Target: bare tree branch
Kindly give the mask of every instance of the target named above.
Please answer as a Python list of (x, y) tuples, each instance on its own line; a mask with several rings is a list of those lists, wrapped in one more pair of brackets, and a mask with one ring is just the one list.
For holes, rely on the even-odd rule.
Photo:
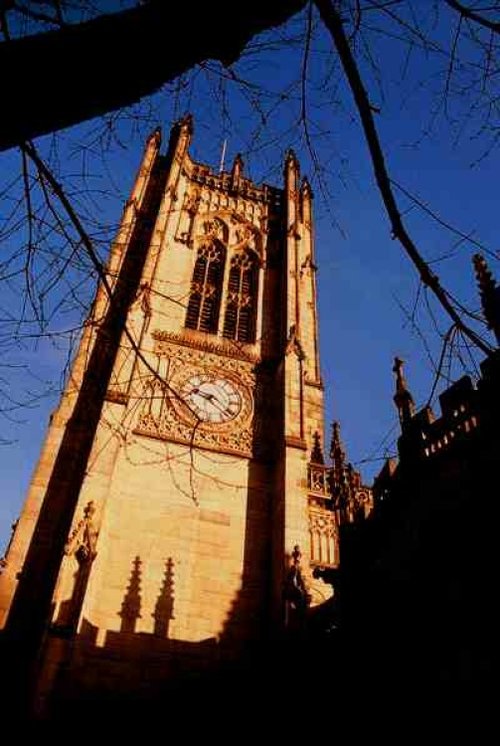
[(314, 0), (322, 19), (331, 35), (338, 53), (358, 110), (372, 162), (376, 181), (391, 224), (393, 237), (398, 239), (407, 254), (415, 266), (424, 285), (432, 291), (445, 311), (459, 330), (487, 355), (491, 350), (472, 329), (465, 325), (459, 314), (450, 301), (437, 276), (432, 272), (405, 228), (393, 191), (382, 148), (375, 124), (371, 105), (357, 65), (350, 48), (344, 29), (341, 17), (330, 0)]
[[(22, 152), (31, 159), (60, 201), (75, 228), (103, 286), (112, 308), (117, 314), (124, 313), (122, 308), (114, 308), (114, 294), (106, 273), (89, 237), (72, 205), (64, 191), (42, 159), (41, 159), (32, 143), (25, 143), (22, 147)], [(181, 401), (195, 419), (199, 421), (197, 414), (172, 386), (164, 379), (160, 377), (139, 348), (133, 336), (125, 323), (123, 330), (128, 342), (135, 353), (152, 377), (157, 379), (171, 393), (173, 397)]]
[(500, 22), (494, 22), (470, 8), (469, 8), (456, 0), (445, 0), (448, 6), (460, 13), (461, 17), (472, 21), (496, 33), (500, 33)]

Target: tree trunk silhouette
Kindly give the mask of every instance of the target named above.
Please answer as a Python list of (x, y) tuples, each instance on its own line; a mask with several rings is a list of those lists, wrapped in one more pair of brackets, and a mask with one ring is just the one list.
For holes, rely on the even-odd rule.
[[(165, 3), (160, 0), (152, 1), (129, 10), (100, 16), (94, 20), (64, 27), (58, 30), (3, 42), (0, 46), (0, 69), (7, 71), (2, 80), (2, 121), (0, 129), (0, 150), (5, 150), (22, 142), (78, 123), (135, 103), (199, 63), (209, 59), (218, 60), (227, 66), (236, 61), (247, 43), (253, 36), (282, 23), (305, 6), (306, 0), (254, 0), (246, 4), (222, 1), (212, 4)], [(181, 46), (169, 40), (180, 37), (187, 38)]]

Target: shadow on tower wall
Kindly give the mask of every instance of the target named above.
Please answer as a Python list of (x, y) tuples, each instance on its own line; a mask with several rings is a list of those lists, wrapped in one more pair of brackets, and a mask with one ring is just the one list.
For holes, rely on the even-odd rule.
[[(170, 638), (169, 627), (175, 613), (175, 557), (168, 557), (153, 614), (153, 633), (139, 631), (142, 614), (141, 574), (145, 570), (141, 556), (132, 557), (130, 574), (119, 610), (120, 630), (99, 631), (86, 619), (82, 619), (78, 633), (53, 627), (47, 649), (45, 670), (53, 671), (39, 687), (40, 712), (51, 718), (67, 720), (76, 717), (83, 703), (89, 716), (109, 720), (118, 717), (133, 720), (146, 716), (150, 718), (160, 713), (164, 702), (181, 702), (187, 696), (200, 707), (208, 708), (222, 697), (236, 708), (243, 705), (246, 696), (266, 700), (264, 689), (271, 695), (277, 677), (273, 674), (291, 659), (283, 653), (271, 624), (273, 548), (272, 544), (273, 506), (279, 456), (275, 445), (281, 441), (282, 419), (279, 391), (280, 385), (278, 360), (268, 353), (267, 360), (256, 366), (255, 416), (253, 428), (253, 459), (248, 462), (248, 482), (241, 584), (219, 635), (197, 642)], [(280, 658), (281, 664), (274, 667), (270, 661)]]

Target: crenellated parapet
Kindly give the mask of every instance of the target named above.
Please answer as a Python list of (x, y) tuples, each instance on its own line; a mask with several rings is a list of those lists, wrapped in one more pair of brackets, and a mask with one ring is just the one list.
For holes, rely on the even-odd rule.
[[(499, 404), (498, 379), (500, 368), (500, 351), (494, 349), (481, 365), (481, 376), (475, 386), (469, 375), (465, 375), (455, 382), (439, 396), (441, 416), (437, 416), (428, 404), (417, 411), (403, 371), (403, 361), (396, 356), (393, 370), (395, 377), (395, 393), (393, 398), (398, 412), (401, 428), (398, 446), (401, 466), (432, 463), (441, 458), (457, 458), (465, 448), (470, 454), (470, 448), (479, 443), (482, 428), (490, 429), (497, 417)], [(500, 331), (500, 287), (496, 282), (483, 257), (477, 253), (473, 259), (483, 316), (489, 329), (493, 331), (498, 342)], [(385, 477), (377, 483), (385, 482)]]
[(481, 415), (477, 390), (468, 376), (464, 376), (446, 390), (440, 397), (442, 416), (435, 419), (432, 410), (428, 407), (423, 409), (414, 420), (414, 426), (420, 437), (420, 445), (417, 456), (424, 459), (433, 458), (445, 451), (453, 448), (467, 440), (476, 437)]
[(192, 182), (200, 186), (219, 191), (229, 195), (237, 196), (257, 202), (270, 204), (278, 208), (282, 204), (283, 190), (265, 184), (261, 186), (257, 185), (247, 178), (240, 175), (235, 180), (235, 168), (230, 172), (215, 173), (209, 166), (192, 161), (185, 164), (186, 173)]
[[(398, 441), (398, 447), (401, 463), (432, 462), (446, 454), (448, 458), (457, 456), (461, 449), (470, 447), (478, 438), (483, 421), (488, 418), (491, 408), (484, 395), (490, 378), (483, 375), (476, 388), (469, 376), (463, 376), (442, 393), (439, 397), (441, 416), (436, 416), (432, 408), (427, 405), (402, 421), (402, 433)], [(491, 367), (491, 359), (487, 361)]]

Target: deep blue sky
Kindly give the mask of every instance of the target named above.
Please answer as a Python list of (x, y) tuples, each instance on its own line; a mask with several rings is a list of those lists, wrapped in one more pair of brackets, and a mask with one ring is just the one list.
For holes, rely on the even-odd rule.
[[(116, 224), (133, 181), (147, 131), (161, 123), (166, 142), (171, 121), (189, 110), (195, 115), (192, 157), (218, 168), (223, 140), (227, 139), (226, 166), (242, 151), (246, 172), (256, 180), (281, 185), (282, 162), (287, 148), (293, 145), (315, 192), (316, 244), (318, 271), (321, 362), (326, 392), (326, 423), (339, 418), (349, 456), (369, 481), (382, 465), (384, 456), (395, 452), (397, 419), (392, 400), (393, 390), (392, 361), (395, 354), (405, 358), (407, 377), (418, 405), (426, 402), (435, 376), (421, 339), (400, 307), (413, 308), (418, 284), (415, 272), (392, 237), (375, 185), (367, 151), (350, 96), (336, 64), (332, 66), (328, 40), (319, 33), (313, 42), (308, 68), (307, 100), (310, 134), (318, 164), (314, 165), (300, 120), (302, 88), (296, 82), (302, 69), (305, 20), (301, 17), (279, 34), (287, 41), (274, 50), (262, 50), (261, 39), (251, 44), (243, 60), (232, 68), (236, 75), (251, 83), (239, 89), (234, 82), (206, 69), (167, 89), (140, 108), (114, 122), (112, 138), (95, 139), (103, 124), (91, 123), (69, 130), (58, 137), (59, 171), (70, 188), (99, 188), (95, 202), (78, 195), (77, 203), (92, 233), (91, 216), (109, 226)], [(380, 109), (376, 119), (392, 178), (421, 199), (445, 221), (498, 254), (497, 190), (500, 155), (492, 143), (496, 132), (485, 129), (483, 98), (471, 114), (472, 93), (449, 97), (447, 110), (442, 106), (449, 62), (440, 52), (419, 52), (377, 32), (367, 37), (378, 72), (364, 59), (362, 69), (372, 103)], [(23, 399), (27, 388), (34, 393), (51, 388), (54, 393), (3, 418), (1, 436), (12, 443), (0, 446), (2, 497), (0, 501), (0, 550), (10, 534), (10, 525), (18, 513), (43, 439), (49, 413), (55, 403), (68, 348), (64, 336), (33, 344), (25, 341), (2, 357), (2, 363), (27, 367), (0, 369), (12, 399)], [(401, 195), (401, 206), (419, 251), (429, 260), (449, 257), (432, 265), (446, 286), (473, 309), (478, 307), (470, 258), (477, 249), (470, 241), (461, 241)], [(418, 303), (418, 325), (435, 359), (439, 356), (440, 341), (423, 301)], [(2, 184), (19, 175), (20, 159), (16, 153), (0, 155)], [(447, 15), (437, 27), (427, 22), (437, 45), (448, 46), (455, 28)], [(51, 328), (61, 330), (79, 324), (77, 312), (56, 315)], [(12, 285), (2, 292), (2, 309), (15, 313), (18, 293)], [(52, 154), (53, 139), (44, 137), (37, 144), (46, 156)], [(464, 61), (474, 58), (465, 41), (460, 50)], [(22, 238), (17, 235), (7, 241), (8, 251)], [(3, 219), (11, 202), (4, 200), (0, 208)], [(491, 267), (500, 275), (497, 259), (489, 257)], [(384, 82), (384, 96), (376, 85), (378, 75)], [(82, 168), (91, 176), (82, 183)], [(209, 63), (208, 68), (221, 72), (221, 67)], [(84, 153), (76, 143), (90, 145)], [(451, 373), (462, 374), (456, 365)]]

